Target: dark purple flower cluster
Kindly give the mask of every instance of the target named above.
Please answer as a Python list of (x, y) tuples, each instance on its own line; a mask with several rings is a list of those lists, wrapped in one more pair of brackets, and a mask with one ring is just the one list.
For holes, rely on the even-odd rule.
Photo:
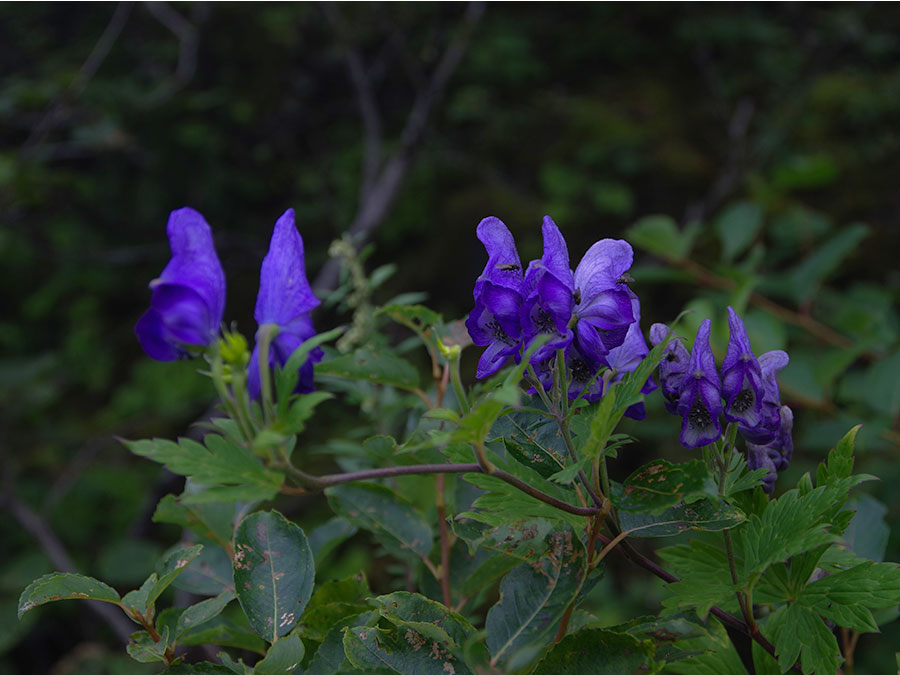
[[(604, 239), (595, 243), (585, 254), (573, 273), (565, 240), (553, 220), (545, 215), (542, 227), (544, 250), (541, 259), (531, 261), (524, 271), (512, 236), (507, 227), (496, 217), (485, 218), (477, 227), (477, 235), (487, 249), (488, 261), (474, 288), (475, 306), (465, 324), (475, 344), (486, 348), (478, 364), (477, 377), (482, 378), (493, 374), (512, 359), (520, 363), (523, 353), (539, 334), (550, 338), (530, 357), (536, 373), (545, 385), (550, 385), (557, 350), (564, 350), (569, 385), (568, 396), (573, 399), (581, 395), (590, 402), (603, 396), (604, 380), (596, 376), (602, 368), (613, 368), (619, 378), (632, 371), (649, 351), (639, 327), (640, 309), (638, 298), (627, 285), (633, 254), (631, 246), (623, 240)], [(629, 413), (637, 418), (643, 416), (643, 405), (639, 404)], [(654, 390), (656, 385), (649, 379), (644, 393)]]
[[(171, 213), (167, 226), (172, 258), (159, 277), (149, 284), (153, 292), (150, 309), (139, 320), (135, 328), (138, 339), (149, 356), (160, 361), (169, 361), (190, 356), (191, 352), (210, 346), (218, 337), (225, 306), (225, 277), (214, 247), (211, 230), (202, 215), (193, 209), (185, 207)], [(262, 264), (255, 316), (259, 325), (276, 324), (279, 332), (270, 346), (269, 366), (282, 366), (301, 343), (315, 334), (309, 312), (320, 303), (313, 294), (306, 277), (302, 239), (295, 226), (293, 209), (289, 209), (277, 220), (268, 252)], [(313, 390), (313, 362), (321, 361), (322, 351), (316, 348), (301, 369), (297, 392), (308, 392)], [(260, 384), (257, 345), (249, 364), (248, 387), (252, 396), (258, 396)]]
[[(709, 342), (711, 322), (708, 318), (701, 323), (691, 353), (677, 337), (667, 343), (659, 371), (660, 385), (668, 412), (683, 417), (680, 439), (684, 447), (697, 448), (718, 441), (722, 433), (720, 416), (738, 425), (738, 430), (747, 442), (748, 466), (752, 469), (766, 467), (770, 471), (764, 480), (764, 490), (772, 493), (777, 473), (787, 467), (793, 451), (792, 434), (793, 416), (790, 408), (781, 405), (777, 374), (789, 361), (788, 355), (780, 350), (771, 351), (755, 358), (743, 322), (733, 309), (728, 307), (730, 336), (726, 354), (719, 373)], [(666, 338), (669, 329), (661, 324), (654, 324), (650, 330), (650, 342), (655, 346)]]

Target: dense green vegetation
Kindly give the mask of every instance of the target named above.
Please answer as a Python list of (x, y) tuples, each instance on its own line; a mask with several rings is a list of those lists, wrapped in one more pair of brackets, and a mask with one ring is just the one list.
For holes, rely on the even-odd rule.
[[(395, 273), (372, 292), (380, 304), (399, 292), (422, 291), (448, 321), (470, 310), (472, 285), (485, 261), (473, 228), (484, 215), (498, 215), (513, 229), (524, 259), (539, 257), (539, 218), (549, 212), (565, 232), (575, 258), (598, 237), (629, 235), (639, 255), (633, 275), (646, 322), (669, 321), (685, 307), (699, 310), (684, 320), (690, 334), (702, 317), (718, 313), (712, 342), (721, 356), (726, 339), (724, 305), (740, 306), (758, 351), (787, 347), (793, 360), (783, 374), (783, 397), (796, 410), (795, 454), (788, 485), (817, 464), (849, 427), (859, 423), (857, 469), (881, 477), (858, 506), (896, 524), (900, 398), (900, 351), (897, 177), (900, 173), (900, 11), (885, 5), (495, 5), (476, 17), (464, 5), (425, 5), (40, 5), (0, 5), (0, 430), (4, 558), (0, 566), (0, 671), (135, 672), (105, 622), (78, 605), (53, 607), (17, 623), (14, 610), (19, 591), (38, 573), (61, 568), (61, 554), (78, 570), (127, 589), (140, 583), (180, 530), (149, 520), (159, 496), (180, 490), (179, 479), (129, 455), (113, 437), (177, 436), (208, 411), (214, 397), (193, 363), (157, 364), (143, 356), (132, 331), (149, 298), (146, 286), (167, 260), (164, 231), (168, 211), (189, 203), (212, 223), (229, 282), (229, 315), (250, 335), (259, 268), (273, 221), (287, 206), (296, 210), (311, 279), (326, 265), (330, 243), (355, 222), (369, 156), (348, 54), (364, 66), (381, 122), (380, 159), (409, 158), (395, 200), (369, 236), (375, 247), (366, 267), (395, 264)], [(683, 457), (673, 420), (651, 414), (638, 446), (615, 470), (623, 477), (649, 456)], [(430, 109), (423, 135), (410, 149), (403, 145), (407, 122), (453, 44), (463, 49), (461, 60)], [(636, 610), (656, 611), (660, 594), (645, 576), (622, 569), (628, 593), (596, 610), (612, 624)], [(343, 545), (334, 574), (367, 568), (373, 589), (389, 591), (363, 539)], [(894, 657), (890, 636), (859, 647), (857, 672), (877, 672)], [(284, 500), (278, 508), (302, 521), (326, 513), (321, 500)], [(327, 411), (306, 442), (321, 442), (347, 421)], [(337, 300), (314, 317), (322, 328), (350, 320)], [(358, 426), (392, 431), (394, 420), (362, 418)], [(463, 378), (474, 380), (475, 354), (465, 353)], [(886, 560), (900, 557), (896, 534), (887, 543)]]

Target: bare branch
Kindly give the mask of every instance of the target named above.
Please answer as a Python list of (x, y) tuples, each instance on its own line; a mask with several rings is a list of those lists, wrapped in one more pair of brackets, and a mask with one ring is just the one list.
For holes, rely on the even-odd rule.
[(133, 2), (119, 2), (110, 20), (73, 81), (66, 90), (57, 96), (44, 115), (32, 130), (22, 147), (22, 154), (26, 157), (33, 156), (36, 148), (42, 144), (51, 130), (61, 122), (67, 104), (79, 96), (105, 60), (127, 21), (133, 6)]
[(150, 95), (146, 105), (156, 106), (163, 102), (185, 87), (190, 81), (195, 73), (198, 47), (198, 39), (196, 27), (175, 10), (167, 2), (149, 2), (144, 5), (148, 12), (178, 39), (179, 46), (178, 57), (175, 70), (172, 76), (160, 85), (155, 92)]
[[(468, 5), (457, 33), (447, 46), (427, 85), (417, 95), (402, 133), (400, 146), (387, 161), (365, 199), (361, 201), (349, 230), (354, 243), (358, 248), (364, 243), (370, 234), (382, 221), (393, 203), (410, 167), (416, 151), (423, 138), (432, 109), (443, 93), (449, 80), (465, 53), (473, 31), (484, 12), (484, 5), (480, 2), (473, 2)], [(339, 262), (332, 258), (321, 270), (312, 287), (326, 292), (336, 287), (339, 273)]]

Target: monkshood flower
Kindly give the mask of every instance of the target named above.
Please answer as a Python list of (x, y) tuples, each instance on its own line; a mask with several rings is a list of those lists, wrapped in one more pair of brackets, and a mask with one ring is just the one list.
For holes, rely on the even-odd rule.
[(466, 321), (466, 325), (475, 345), (488, 347), (479, 360), (476, 373), (478, 378), (490, 376), (506, 364), (510, 358), (519, 354), (521, 347), (521, 315), (524, 282), (521, 263), (512, 235), (502, 221), (495, 217), (489, 217), (482, 220), (477, 227), (477, 236), (487, 250), (488, 260), (483, 272), (476, 281), (474, 292), (475, 306)]
[[(664, 399), (664, 405), (670, 414), (677, 414), (678, 403), (684, 378), (690, 367), (690, 353), (680, 338), (674, 336), (666, 345), (659, 369), (660, 386)], [(650, 329), (650, 342), (654, 347), (664, 341), (670, 330), (666, 325), (657, 323), (652, 325)]]
[(743, 437), (749, 442), (757, 444), (765, 444), (769, 442), (778, 434), (781, 427), (781, 410), (780, 393), (776, 375), (789, 363), (789, 357), (786, 352), (779, 350), (763, 353), (758, 360), (760, 366), (762, 386), (760, 416), (759, 422), (754, 426), (749, 426), (741, 423), (738, 428)]
[(526, 347), (536, 335), (545, 334), (550, 336), (550, 340), (533, 354), (532, 363), (538, 363), (550, 357), (559, 349), (564, 348), (572, 341), (573, 333), (569, 326), (574, 304), (574, 276), (569, 264), (569, 257), (566, 243), (558, 227), (549, 216), (545, 216), (542, 225), (544, 248), (542, 259), (531, 261), (525, 274), (523, 289), (524, 299), (521, 309), (523, 340)]
[[(312, 292), (306, 277), (303, 241), (295, 226), (294, 209), (288, 209), (276, 222), (269, 249), (262, 263), (259, 289), (254, 316), (260, 327), (270, 324), (278, 326), (278, 333), (270, 344), (268, 361), (270, 369), (276, 365), (283, 366), (295, 350), (305, 341), (316, 334), (308, 312), (321, 303)], [(301, 393), (313, 392), (314, 363), (322, 359), (323, 353), (320, 348), (314, 348), (299, 372), (299, 378), (295, 391)], [(250, 360), (248, 372), (248, 390), (255, 399), (260, 395), (259, 345), (257, 342)]]
[(721, 387), (714, 357), (709, 342), (711, 319), (705, 319), (699, 327), (692, 351), (688, 372), (685, 374), (678, 402), (677, 413), (684, 418), (680, 438), (682, 445), (688, 448), (697, 448), (717, 441), (721, 435), (721, 428), (719, 418), (722, 412)]
[(190, 350), (209, 346), (216, 337), (223, 317), (225, 301), (225, 276), (215, 250), (210, 227), (200, 213), (193, 209), (186, 207), (171, 212), (168, 220), (167, 231), (172, 257), (158, 278), (150, 282), (152, 293), (150, 308), (136, 323), (135, 332), (142, 347), (150, 357), (160, 361), (170, 361), (190, 356)]
[(779, 413), (779, 427), (773, 440), (764, 445), (758, 445), (747, 441), (747, 463), (749, 469), (753, 470), (764, 467), (770, 469), (763, 479), (763, 490), (768, 493), (773, 493), (777, 474), (788, 466), (793, 452), (792, 430), (793, 424), (793, 415), (791, 409), (787, 406), (781, 406)]
[(757, 427), (761, 420), (762, 398), (763, 393), (762, 374), (760, 365), (753, 353), (743, 322), (730, 305), (728, 309), (730, 336), (725, 357), (721, 367), (722, 393), (725, 400), (724, 414), (727, 421), (736, 422), (747, 428)]
[(633, 261), (633, 248), (624, 240), (603, 239), (595, 243), (583, 256), (574, 273), (574, 314), (576, 319), (575, 332), (579, 348), (582, 353), (604, 356), (624, 342), (629, 326), (635, 322), (631, 299), (636, 297), (626, 284), (631, 280), (627, 273)]

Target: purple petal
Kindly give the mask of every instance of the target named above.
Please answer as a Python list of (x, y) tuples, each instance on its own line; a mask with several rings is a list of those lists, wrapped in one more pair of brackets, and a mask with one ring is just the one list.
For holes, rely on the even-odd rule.
[(172, 257), (158, 279), (151, 283), (151, 289), (160, 283), (181, 285), (193, 289), (203, 300), (209, 309), (210, 321), (214, 331), (218, 330), (224, 313), (225, 295), (225, 275), (215, 251), (211, 229), (201, 214), (192, 208), (185, 207), (171, 212), (167, 225), (167, 233), (170, 243)]
[(476, 372), (476, 377), (480, 379), (494, 374), (507, 363), (511, 355), (511, 351), (509, 347), (500, 342), (492, 342), (483, 353), (479, 361)]
[(542, 225), (542, 231), (544, 247), (543, 254), (541, 261), (544, 267), (570, 290), (570, 294), (574, 289), (574, 276), (569, 264), (569, 256), (565, 239), (557, 226), (549, 216), (545, 216)]
[[(270, 369), (276, 366), (282, 367), (286, 364), (293, 352), (316, 333), (311, 320), (307, 314), (292, 323), (290, 330), (281, 332), (276, 336), (270, 345), (269, 357), (268, 361)], [(298, 371), (298, 382), (294, 390), (295, 393), (309, 393), (314, 391), (313, 377), (314, 373), (314, 364), (322, 360), (324, 353), (321, 348), (317, 347), (310, 351), (307, 359)], [(253, 398), (258, 398), (260, 394), (260, 378), (258, 344), (254, 347), (248, 367), (248, 376), (247, 385), (249, 394)]]
[(284, 326), (321, 304), (313, 293), (306, 278), (303, 241), (295, 226), (293, 209), (288, 209), (276, 222), (269, 249), (262, 263), (259, 290), (254, 316), (259, 324), (273, 323)]
[(514, 238), (504, 223), (495, 217), (489, 217), (482, 220), (476, 228), (477, 236), (486, 248), (489, 258), (484, 270), (476, 283), (476, 299), (478, 295), (479, 282), (488, 281), (498, 286), (505, 287), (520, 293), (522, 292), (523, 277), (521, 261), (516, 248)]
[(135, 328), (135, 332), (142, 347), (151, 358), (160, 361), (174, 361), (183, 356), (184, 352), (173, 345), (169, 338), (161, 315), (155, 310), (151, 308), (138, 321)]
[(586, 252), (575, 271), (574, 277), (575, 287), (580, 293), (583, 304), (587, 304), (600, 293), (616, 286), (622, 277), (631, 267), (633, 260), (633, 250), (630, 244), (623, 240), (604, 239), (597, 242)]
[(749, 341), (744, 324), (731, 306), (728, 307), (730, 336), (726, 354), (722, 364), (722, 371), (724, 372), (731, 369), (741, 362), (746, 362), (752, 360), (756, 360)]

